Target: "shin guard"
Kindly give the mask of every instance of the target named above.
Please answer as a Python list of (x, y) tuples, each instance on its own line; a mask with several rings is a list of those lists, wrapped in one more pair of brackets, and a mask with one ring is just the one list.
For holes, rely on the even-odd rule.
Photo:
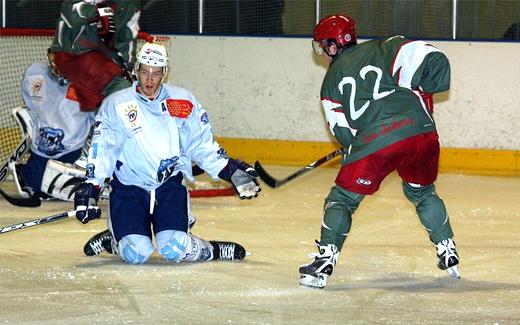
[(321, 227), (321, 237), (320, 242), (324, 244), (334, 244), (340, 251), (350, 230), (352, 221), (352, 215), (358, 207), (360, 203), (363, 199), (364, 195), (357, 194), (346, 190), (336, 185), (331, 190), (328, 196), (325, 200), (324, 209), (324, 214)]
[(438, 196), (433, 184), (426, 186), (419, 186), (403, 182), (404, 193), (408, 200), (412, 202), (415, 205), (417, 214), (421, 222), (427, 231), (430, 239), (435, 245), (443, 240), (453, 237), (453, 233), (445, 206), (442, 200)]

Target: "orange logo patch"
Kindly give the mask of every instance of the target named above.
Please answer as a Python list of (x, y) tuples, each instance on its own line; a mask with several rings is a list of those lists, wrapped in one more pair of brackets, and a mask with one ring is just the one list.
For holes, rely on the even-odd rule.
[(193, 105), (190, 101), (181, 99), (170, 99), (170, 98), (166, 100), (166, 106), (170, 116), (174, 117), (183, 118), (187, 118), (191, 113), (193, 109)]

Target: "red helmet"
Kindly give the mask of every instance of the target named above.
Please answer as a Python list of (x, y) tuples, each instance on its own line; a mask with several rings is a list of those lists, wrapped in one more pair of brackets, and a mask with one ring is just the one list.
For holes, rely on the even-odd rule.
[(344, 14), (334, 14), (321, 19), (314, 29), (314, 35), (313, 40), (318, 43), (320, 43), (325, 40), (334, 39), (337, 45), (342, 47), (351, 44), (355, 44), (357, 41), (355, 25), (356, 24), (354, 19)]

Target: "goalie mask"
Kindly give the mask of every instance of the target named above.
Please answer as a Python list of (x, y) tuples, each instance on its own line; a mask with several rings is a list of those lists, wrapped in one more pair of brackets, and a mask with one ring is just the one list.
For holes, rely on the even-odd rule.
[(337, 14), (335, 15), (331, 15), (324, 18), (317, 24), (314, 30), (313, 41), (313, 50), (317, 55), (321, 55), (324, 51), (331, 56), (335, 56), (329, 54), (328, 49), (332, 44), (335, 44), (338, 50), (337, 55), (341, 50), (357, 43), (357, 38), (354, 19), (344, 14)]

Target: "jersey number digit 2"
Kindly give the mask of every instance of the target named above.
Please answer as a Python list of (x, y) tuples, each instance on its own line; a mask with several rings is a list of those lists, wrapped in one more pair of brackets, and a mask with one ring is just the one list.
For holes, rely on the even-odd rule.
[[(366, 110), (370, 104), (370, 100), (366, 101), (360, 109), (356, 109), (354, 103), (356, 92), (356, 80), (351, 77), (344, 77), (338, 85), (339, 90), (342, 96), (343, 94), (343, 87), (347, 84), (351, 84), (351, 90), (349, 103), (350, 111), (350, 116), (352, 120), (357, 120)], [(373, 100), (377, 100), (385, 97), (389, 95), (395, 91), (395, 90), (379, 92), (380, 83), (382, 76), (382, 71), (380, 68), (370, 65), (363, 67), (360, 71), (360, 75), (363, 80), (365, 80), (367, 73), (372, 71), (376, 73), (376, 79), (374, 84), (373, 93)]]

